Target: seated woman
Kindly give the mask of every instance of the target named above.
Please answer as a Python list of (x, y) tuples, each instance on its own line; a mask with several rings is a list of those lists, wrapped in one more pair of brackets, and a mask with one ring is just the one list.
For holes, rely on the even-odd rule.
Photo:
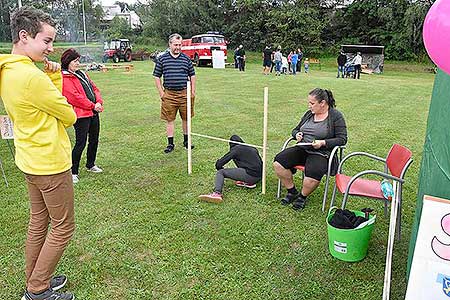
[[(297, 142), (308, 143), (312, 143), (312, 146), (301, 146), (297, 145), (286, 149), (276, 155), (273, 165), (276, 174), (287, 189), (287, 195), (281, 200), (281, 204), (286, 205), (293, 203), (293, 208), (297, 210), (304, 208), (307, 196), (311, 194), (318, 186), (323, 176), (327, 173), (328, 165), (328, 159), (332, 150), (336, 146), (345, 145), (347, 141), (347, 133), (346, 124), (342, 113), (335, 109), (335, 100), (331, 91), (317, 88), (308, 93), (308, 104), (309, 110), (304, 114), (299, 123), (292, 131), (292, 136)], [(297, 190), (293, 181), (294, 166), (301, 165), (305, 166), (303, 184), (300, 194)], [(332, 167), (337, 168), (337, 164), (335, 161)]]

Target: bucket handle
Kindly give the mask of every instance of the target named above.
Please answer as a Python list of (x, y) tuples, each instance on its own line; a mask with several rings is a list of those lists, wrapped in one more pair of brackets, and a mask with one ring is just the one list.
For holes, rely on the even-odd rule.
[(327, 215), (327, 221), (328, 219), (328, 218), (334, 211), (338, 209), (338, 207), (336, 206), (332, 206), (334, 207), (330, 207), (330, 208)]

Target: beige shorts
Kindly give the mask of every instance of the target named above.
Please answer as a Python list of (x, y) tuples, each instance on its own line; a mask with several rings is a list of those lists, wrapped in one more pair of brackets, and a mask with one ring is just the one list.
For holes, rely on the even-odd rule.
[[(180, 116), (182, 120), (187, 120), (187, 91), (186, 89), (179, 91), (165, 89), (164, 94), (161, 100), (161, 119), (170, 122), (175, 120), (177, 112), (179, 111)], [(191, 96), (191, 117), (195, 116), (194, 115), (194, 97)]]

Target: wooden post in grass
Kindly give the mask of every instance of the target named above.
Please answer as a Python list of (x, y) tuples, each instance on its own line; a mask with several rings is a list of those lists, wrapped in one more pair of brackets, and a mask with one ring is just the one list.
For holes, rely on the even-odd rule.
[(191, 108), (191, 88), (190, 81), (187, 81), (187, 132), (188, 140), (187, 144), (188, 160), (188, 174), (192, 174), (192, 154), (191, 143), (192, 145), (191, 136)]
[(264, 195), (266, 191), (266, 163), (267, 137), (268, 117), (268, 87), (264, 87), (264, 107), (263, 128), (263, 149), (262, 158), (263, 162), (262, 173), (262, 194)]

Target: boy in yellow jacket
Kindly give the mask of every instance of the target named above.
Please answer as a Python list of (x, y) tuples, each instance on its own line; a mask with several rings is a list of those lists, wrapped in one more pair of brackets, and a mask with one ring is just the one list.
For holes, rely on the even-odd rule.
[[(76, 298), (70, 293), (62, 293), (56, 292), (65, 285), (67, 278), (63, 275), (52, 277), (56, 267), (74, 231), (74, 196), (71, 172), (71, 145), (66, 129), (75, 123), (76, 115), (61, 93), (62, 81), (59, 64), (48, 61), (47, 57), (53, 50), (53, 43), (55, 36), (55, 23), (47, 13), (28, 7), (21, 7), (11, 16), (11, 29), (13, 42), (12, 55), (0, 55), (0, 94), (6, 110), (14, 125), (14, 142), (16, 150), (15, 160), (18, 167), (25, 175), (30, 201), (30, 218), (25, 249), (26, 271), (26, 289), (22, 300), (40, 300), (49, 299), (72, 300)], [(35, 66), (34, 62), (44, 62), (44, 73)], [(52, 228), (48, 232), (49, 222)]]

